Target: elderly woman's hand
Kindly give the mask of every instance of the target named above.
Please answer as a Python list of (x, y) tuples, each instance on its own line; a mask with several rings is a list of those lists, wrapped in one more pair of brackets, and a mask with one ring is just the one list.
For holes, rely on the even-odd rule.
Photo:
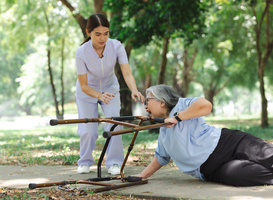
[(178, 122), (175, 118), (176, 117), (170, 117), (172, 118), (167, 118), (163, 121), (166, 123), (170, 123), (171, 124), (165, 127), (169, 128), (173, 126)]

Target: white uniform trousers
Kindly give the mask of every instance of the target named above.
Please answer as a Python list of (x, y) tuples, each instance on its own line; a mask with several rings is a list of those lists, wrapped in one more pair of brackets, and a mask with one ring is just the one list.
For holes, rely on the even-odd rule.
[[(78, 165), (86, 165), (90, 166), (94, 164), (94, 160), (92, 155), (92, 151), (94, 150), (97, 138), (98, 138), (98, 123), (91, 122), (87, 123), (78, 123), (78, 133), (80, 136), (80, 158), (78, 161)], [(98, 100), (98, 103), (92, 103), (80, 100), (81, 99), (76, 99), (79, 119), (86, 118), (98, 118), (98, 104), (100, 104), (103, 112), (106, 118), (111, 117), (116, 117), (120, 115), (120, 94), (117, 92), (108, 105)], [(106, 153), (106, 159), (105, 163), (107, 168), (114, 164), (121, 166), (124, 159), (122, 136), (118, 135), (112, 137), (108, 146)], [(104, 128), (105, 131), (109, 131), (114, 124), (105, 123)], [(114, 130), (121, 130), (122, 128), (121, 126), (117, 126)]]

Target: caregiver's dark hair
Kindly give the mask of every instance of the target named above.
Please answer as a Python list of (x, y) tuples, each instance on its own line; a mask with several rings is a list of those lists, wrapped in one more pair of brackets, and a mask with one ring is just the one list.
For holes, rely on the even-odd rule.
[[(110, 27), (110, 23), (109, 22), (105, 16), (101, 14), (95, 14), (93, 15), (92, 15), (88, 18), (86, 28), (90, 34), (95, 28), (96, 28), (100, 26), (106, 27), (108, 28)], [(82, 45), (90, 40), (91, 38), (89, 35), (83, 42), (81, 45)]]
[(146, 97), (148, 93), (151, 93), (155, 98), (155, 99), (160, 101), (165, 102), (168, 107), (168, 109), (169, 113), (172, 109), (177, 103), (180, 97), (180, 95), (171, 87), (167, 85), (162, 84), (158, 85), (157, 85), (149, 87), (146, 91)]

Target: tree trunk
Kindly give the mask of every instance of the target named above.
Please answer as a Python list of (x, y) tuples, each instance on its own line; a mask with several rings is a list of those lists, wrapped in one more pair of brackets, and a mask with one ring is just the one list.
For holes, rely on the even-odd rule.
[(63, 119), (63, 118), (59, 111), (58, 104), (59, 106), (57, 99), (55, 86), (53, 80), (53, 75), (51, 67), (50, 46), (48, 46), (47, 54), (48, 62), (48, 69), (50, 77), (50, 82), (52, 90), (53, 98), (55, 106), (56, 115), (57, 119)]
[(94, 0), (95, 13), (103, 14), (106, 18), (107, 17), (106, 13), (102, 10), (104, 2), (104, 0)]
[(192, 79), (189, 79), (188, 75), (184, 75), (186, 76), (182, 76), (182, 81), (183, 79), (181, 87), (181, 95), (182, 97), (186, 97), (188, 94), (190, 84), (191, 80)]
[(87, 36), (86, 31), (86, 27), (87, 21), (82, 15), (78, 13), (73, 13), (75, 12), (75, 8), (66, 0), (60, 0), (71, 12), (73, 16), (77, 21), (81, 29), (82, 33), (85, 39)]
[(164, 37), (163, 47), (163, 51), (161, 57), (161, 63), (159, 71), (159, 75), (158, 77), (157, 84), (163, 84), (164, 82), (164, 77), (166, 69), (167, 59), (166, 55), (168, 51), (169, 37)]
[(182, 97), (186, 97), (188, 94), (190, 83), (192, 81), (189, 74), (192, 71), (195, 58), (197, 53), (197, 49), (196, 48), (190, 60), (189, 61), (188, 50), (189, 49), (185, 48), (183, 54), (183, 61), (184, 65), (182, 73), (182, 80), (181, 91), (181, 95)]
[(182, 97), (186, 97), (188, 93), (189, 87), (191, 80), (192, 79), (190, 79), (188, 74), (190, 70), (192, 67), (189, 62), (188, 55), (188, 50), (189, 49), (185, 48), (183, 54), (183, 62), (184, 64), (182, 72), (182, 79), (181, 88), (180, 92), (181, 90), (181, 95)]
[(61, 116), (62, 118), (61, 119), (65, 118), (64, 117), (64, 101), (65, 103), (64, 94), (64, 83), (63, 79), (64, 69), (64, 61), (65, 57), (64, 55), (65, 41), (65, 37), (63, 37), (62, 40), (61, 58), (61, 77), (60, 75), (61, 83), (61, 101), (62, 113), (61, 111), (62, 116)]
[[(149, 88), (152, 84), (152, 76), (151, 72), (147, 71), (148, 66), (145, 65), (144, 71), (145, 69), (147, 72), (145, 76), (144, 84), (143, 84), (144, 86), (142, 92), (142, 93), (145, 97), (146, 89)], [(160, 55), (160, 51), (156, 49), (155, 48), (155, 53), (154, 51), (152, 58), (153, 56), (153, 61), (155, 64), (158, 60)]]
[[(185, 97), (188, 95), (189, 87), (192, 80), (190, 73), (192, 71), (195, 58), (198, 51), (196, 48), (191, 58), (189, 58), (188, 51), (188, 50), (186, 47), (183, 52), (183, 63), (184, 65), (182, 71), (182, 77), (178, 77), (177, 74), (177, 70), (175, 73), (173, 79), (174, 80), (173, 85), (175, 89), (180, 95), (180, 96)], [(177, 62), (178, 70), (182, 69), (181, 68), (180, 66)], [(177, 55), (176, 56), (177, 58)]]
[(262, 107), (261, 114), (261, 127), (267, 127), (269, 126), (268, 119), (268, 112), (267, 110), (268, 102), (265, 95), (264, 80), (263, 78), (264, 76), (262, 69), (262, 67), (259, 67), (258, 72), (259, 76), (258, 74), (260, 85), (261, 102), (261, 109)]
[[(132, 116), (132, 103), (131, 92), (126, 83), (124, 79), (119, 65), (117, 61), (115, 68), (115, 73), (117, 77), (120, 86), (121, 104), (121, 108), (120, 115), (123, 116)], [(125, 48), (127, 55), (129, 61), (130, 54), (132, 49), (132, 47), (130, 44), (130, 42), (128, 42)]]
[(215, 94), (215, 91), (211, 89), (207, 89), (203, 88), (205, 96), (205, 100), (206, 99), (212, 103), (212, 111), (211, 112), (214, 116), (214, 109), (213, 108), (214, 102), (213, 102)]
[[(33, 101), (32, 103), (29, 103), (29, 99), (32, 97), (28, 97), (25, 104), (23, 106), (19, 105), (20, 109), (24, 111), (27, 115), (32, 115), (31, 109), (34, 105)], [(0, 116), (1, 118), (1, 114)]]
[(150, 73), (147, 73), (145, 76), (145, 82), (144, 86), (143, 95), (145, 96), (146, 89), (150, 87), (152, 82), (152, 78)]
[[(131, 93), (122, 75), (122, 73), (120, 67), (118, 63), (116, 63), (115, 69), (115, 73), (119, 82), (120, 86), (121, 102), (121, 108), (120, 115), (132, 115)], [(86, 29), (87, 20), (83, 18), (83, 16), (78, 13), (73, 15), (73, 11), (76, 9), (66, 0), (61, 0), (62, 3), (70, 10), (72, 14), (76, 19), (81, 29), (84, 36), (85, 37), (87, 37), (85, 29)], [(106, 13), (102, 11), (103, 5), (104, 0), (94, 0), (95, 12), (98, 13), (104, 14), (106, 17)], [(127, 55), (129, 61), (130, 53), (132, 48), (128, 42), (125, 48)], [(111, 17), (112, 17), (114, 13), (111, 13)]]
[[(267, 127), (269, 126), (268, 119), (268, 113), (267, 108), (268, 102), (265, 95), (264, 80), (264, 74), (267, 62), (273, 48), (273, 40), (269, 40), (271, 39), (271, 37), (270, 33), (273, 32), (269, 29), (271, 29), (270, 24), (270, 14), (269, 10), (270, 4), (270, 0), (266, 0), (266, 5), (263, 12), (260, 20), (258, 21), (257, 15), (254, 7), (252, 5), (252, 10), (255, 17), (256, 22), (254, 30), (255, 30), (256, 36), (256, 47), (258, 58), (258, 67), (257, 71), (258, 77), (260, 83), (261, 105), (262, 109), (261, 110), (261, 127)], [(264, 54), (262, 51), (261, 46), (261, 40), (262, 23), (264, 22), (264, 18), (266, 15), (266, 26), (265, 24), (266, 29), (265, 33), (266, 33), (265, 37), (266, 41)]]
[(50, 40), (51, 34), (50, 29), (50, 25), (48, 17), (45, 9), (43, 10), (45, 15), (47, 26), (47, 34), (48, 38), (47, 47), (47, 55), (48, 69), (50, 78), (50, 82), (52, 90), (53, 98), (55, 106), (56, 115), (57, 119), (62, 119), (62, 114), (61, 116), (59, 110), (58, 106), (58, 102), (56, 94), (56, 91), (53, 79), (53, 75), (51, 65), (51, 61)]
[(222, 87), (219, 87), (219, 82), (218, 82), (213, 85), (213, 83), (211, 82), (208, 87), (209, 88), (204, 88), (204, 87), (203, 85), (203, 90), (205, 95), (205, 98), (212, 103), (212, 110), (211, 112), (214, 116), (214, 110), (213, 106), (214, 104), (213, 100), (215, 96), (227, 86), (228, 82), (227, 80), (225, 83), (225, 84), (222, 85)]

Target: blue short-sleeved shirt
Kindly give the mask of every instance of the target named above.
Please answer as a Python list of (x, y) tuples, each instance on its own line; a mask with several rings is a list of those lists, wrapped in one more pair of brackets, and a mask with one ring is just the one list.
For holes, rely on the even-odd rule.
[[(179, 122), (174, 126), (170, 128), (164, 127), (160, 128), (160, 133), (158, 139), (158, 146), (155, 152), (155, 157), (158, 157), (158, 161), (162, 166), (168, 164), (171, 158), (182, 172), (193, 176), (200, 179), (204, 179), (200, 171), (200, 166), (205, 162), (216, 147), (220, 138), (221, 132), (221, 128), (217, 128), (213, 126), (208, 125), (202, 117), (195, 118), (186, 120)], [(171, 111), (169, 116), (172, 117), (176, 111), (177, 112), (184, 110), (191, 104), (199, 98), (180, 98), (176, 106)]]
[[(122, 44), (117, 40), (108, 38), (103, 54), (103, 58), (99, 58), (98, 54), (94, 50), (91, 39), (85, 43), (76, 50), (76, 70), (78, 75), (87, 74), (88, 81), (88, 85), (94, 89), (99, 92), (104, 92), (117, 93), (119, 90), (119, 84), (114, 72), (114, 68), (117, 61), (121, 64), (129, 63), (126, 52)], [(76, 97), (83, 100), (95, 103), (97, 99), (89, 96), (82, 91), (78, 80), (77, 79), (76, 88)]]

